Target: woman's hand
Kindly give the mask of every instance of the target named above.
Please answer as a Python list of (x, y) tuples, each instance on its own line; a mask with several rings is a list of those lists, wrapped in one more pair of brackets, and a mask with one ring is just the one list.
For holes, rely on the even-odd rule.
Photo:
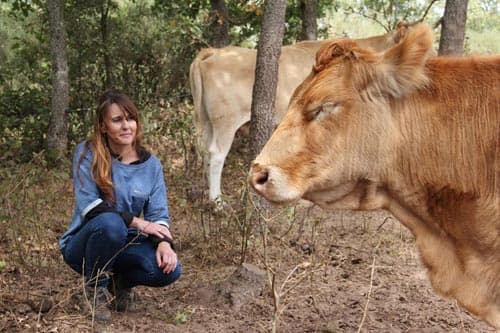
[(136, 217), (134, 217), (132, 221), (131, 226), (136, 228), (140, 231), (148, 235), (154, 236), (158, 238), (162, 238), (166, 236), (173, 239), (170, 230), (165, 226), (157, 223), (149, 222), (143, 219)]
[(156, 258), (158, 266), (163, 272), (163, 273), (168, 274), (175, 270), (177, 263), (177, 255), (173, 250), (168, 242), (159, 242), (156, 252)]

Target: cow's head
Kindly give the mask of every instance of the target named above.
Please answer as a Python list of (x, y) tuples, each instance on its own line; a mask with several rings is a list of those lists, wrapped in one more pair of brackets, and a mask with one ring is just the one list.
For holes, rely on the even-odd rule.
[(321, 47), (316, 56), (316, 62), (311, 73), (296, 90), (291, 100), (287, 114), (261, 152), (252, 164), (248, 180), (255, 190), (271, 202), (280, 203), (292, 202), (304, 198), (316, 202), (320, 201), (334, 203), (355, 191), (361, 186), (381, 182), (397, 147), (400, 134), (397, 123), (397, 115), (393, 114), (391, 106), (415, 91), (424, 88), (428, 81), (424, 65), (432, 51), (433, 35), (428, 25), (420, 24), (410, 29), (397, 45), (381, 53), (362, 47), (352, 40), (346, 39), (333, 41)]

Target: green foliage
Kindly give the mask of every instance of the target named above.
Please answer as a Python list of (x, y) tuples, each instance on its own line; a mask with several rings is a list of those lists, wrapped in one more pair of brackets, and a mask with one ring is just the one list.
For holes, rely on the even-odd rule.
[(26, 16), (12, 16), (11, 14), (19, 9), (4, 7), (0, 7), (0, 15), (5, 19), (3, 23), (5, 27), (3, 33), (6, 37), (3, 59), (0, 71), (0, 163), (14, 163), (18, 161), (26, 161), (32, 158), (33, 153), (43, 150), (43, 145), (47, 131), (50, 114), (50, 98), (51, 94), (50, 77), (50, 63), (48, 59), (48, 47), (42, 22), (39, 17), (32, 13), (35, 9), (33, 2), (32, 7)]
[(177, 311), (174, 316), (173, 321), (176, 325), (179, 325), (187, 323), (190, 317), (195, 311), (195, 310), (189, 307), (187, 307), (181, 311)]
[(373, 0), (358, 0), (352, 1), (340, 0), (341, 7), (346, 13), (359, 15), (374, 22), (383, 27), (386, 32), (394, 29), (399, 21), (403, 21), (412, 23), (424, 18), (424, 15), (435, 14), (435, 11), (427, 11), (429, 7), (434, 8), (441, 6), (444, 6), (444, 1), (440, 0), (436, 2), (432, 0), (420, 1), (392, 0), (393, 1)]
[[(500, 27), (500, 3), (495, 0), (477, 0), (475, 1), (470, 1), (468, 6), (467, 29), (473, 31), (477, 33), (487, 33), (493, 30), (497, 30), (497, 34)], [(488, 14), (487, 19), (484, 18), (486, 12)]]
[(35, 6), (40, 4), (40, 1), (34, 0), (36, 1), (24, 0), (10, 0), (12, 1), (5, 0), (1, 0), (0, 3), (10, 3), (11, 7), (11, 12), (10, 14), (14, 16), (20, 16), (18, 15), (28, 16), (31, 12), (35, 10)]
[(50, 77), (50, 63), (48, 55), (49, 49), (47, 43), (47, 32), (44, 27), (44, 20), (34, 14), (32, 14), (27, 17), (15, 17), (11, 16), (12, 10), (4, 8), (0, 5), (0, 24), (2, 29), (0, 35), (6, 39), (2, 39), (2, 66), (0, 66), (0, 93), (5, 89), (17, 90), (27, 86), (32, 87), (36, 86), (41, 87), (48, 85)]
[[(144, 1), (138, 1), (134, 5), (128, 4), (117, 5), (112, 2), (107, 16), (103, 16), (102, 9), (102, 3), (96, 2), (79, 2), (73, 7), (68, 9), (68, 22), (76, 22), (67, 26), (69, 39), (68, 55), (70, 68), (72, 108), (93, 108), (97, 97), (106, 87), (106, 73), (110, 75), (111, 85), (123, 90), (132, 95), (139, 105), (143, 105), (158, 97), (166, 95), (165, 77), (168, 69), (166, 42), (168, 38), (167, 33), (163, 28), (161, 23)], [(106, 54), (110, 60), (109, 67), (103, 62)], [(104, 41), (102, 28), (107, 30), (107, 35)], [(104, 18), (107, 25), (101, 24)]]
[[(300, 36), (302, 27), (300, 0), (289, 0), (287, 4), (285, 20), (286, 23), (286, 27), (284, 39), (284, 44), (290, 44), (296, 42)], [(320, 21), (326, 16), (328, 12), (335, 12), (339, 9), (337, 0), (318, 0), (317, 15)], [(318, 24), (318, 39), (327, 38), (327, 33), (328, 27), (324, 24)]]
[[(95, 107), (96, 100), (105, 88), (105, 74), (104, 53), (111, 59), (108, 70), (112, 79), (111, 85), (127, 92), (132, 96), (140, 108), (155, 104), (161, 99), (182, 99), (189, 95), (187, 76), (189, 65), (200, 45), (192, 42), (194, 36), (202, 31), (197, 25), (175, 18), (165, 25), (162, 18), (154, 13), (147, 1), (125, 2), (111, 2), (106, 20), (107, 42), (103, 43), (102, 24), (104, 6), (109, 1), (66, 2), (65, 17), (68, 40), (67, 51), (70, 77), (69, 134), (70, 147), (87, 136), (91, 126), (91, 112)], [(28, 16), (10, 17), (11, 7), (0, 7), (0, 17), (6, 17), (5, 21), (0, 20), (7, 28), (0, 31), (6, 38), (6, 43), (2, 45), (0, 55), (2, 62), (0, 69), (0, 107), (2, 152), (8, 152), (4, 159), (11, 158), (22, 161), (30, 158), (32, 153), (43, 150), (50, 115), (51, 75), (49, 44), (47, 26), (47, 13), (40, 9), (30, 12)]]
[(500, 53), (500, 44), (498, 41), (498, 37), (500, 34), (500, 29), (496, 28), (497, 29), (487, 30), (480, 32), (475, 31), (467, 29), (466, 35), (465, 46), (465, 54), (496, 54)]
[(35, 87), (15, 90), (5, 90), (0, 96), (0, 130), (0, 163), (14, 163), (17, 161), (26, 161), (30, 160), (33, 154), (42, 150), (45, 136), (47, 132), (50, 114), (50, 103), (49, 98), (43, 90)]
[[(155, 0), (154, 10), (168, 22), (175, 22), (175, 25), (187, 24), (195, 28), (195, 31), (188, 31), (191, 35), (191, 39), (188, 43), (195, 41), (199, 43), (199, 46), (209, 47), (211, 15), (212, 15), (210, 1), (206, 0), (191, 1), (183, 3), (164, 0)], [(263, 13), (263, 0), (244, 0), (242, 1), (226, 1), (226, 6), (228, 11), (230, 30), (231, 45), (243, 45), (250, 41), (255, 39), (259, 32)]]

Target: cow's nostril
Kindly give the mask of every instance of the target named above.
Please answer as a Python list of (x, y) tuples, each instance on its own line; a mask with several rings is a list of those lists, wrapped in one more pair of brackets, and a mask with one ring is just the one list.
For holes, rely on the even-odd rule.
[(267, 170), (265, 170), (257, 173), (254, 178), (254, 183), (260, 185), (264, 185), (268, 180), (268, 178), (269, 174)]

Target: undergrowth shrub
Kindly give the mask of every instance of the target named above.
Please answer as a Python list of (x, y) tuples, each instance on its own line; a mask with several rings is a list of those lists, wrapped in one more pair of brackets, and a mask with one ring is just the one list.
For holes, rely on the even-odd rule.
[(0, 200), (2, 204), (2, 210), (0, 214), (0, 232), (6, 245), (6, 257), (1, 259), (9, 266), (29, 271), (51, 275), (58, 272), (61, 260), (57, 242), (67, 226), (71, 217), (73, 207), (72, 188), (67, 164), (60, 169), (48, 169), (42, 153), (34, 156), (29, 163), (18, 164), (14, 167), (0, 167)]
[(0, 131), (0, 164), (5, 163), (12, 165), (18, 162), (27, 162), (32, 158), (32, 154), (42, 151), (48, 127), (50, 115), (50, 95), (38, 88), (25, 88), (17, 90), (7, 90), (0, 94)]

